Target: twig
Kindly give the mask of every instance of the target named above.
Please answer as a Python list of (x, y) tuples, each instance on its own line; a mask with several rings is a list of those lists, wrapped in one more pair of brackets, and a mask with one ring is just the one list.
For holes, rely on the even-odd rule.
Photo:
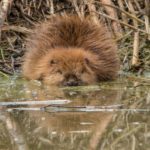
[(143, 22), (142, 20), (138, 18), (134, 15), (118, 7), (113, 5), (106, 4), (99, 2), (96, 1), (95, 3), (96, 3), (110, 7), (114, 8), (122, 12), (128, 16), (134, 19), (143, 24), (144, 24), (144, 20)]
[(133, 53), (132, 62), (132, 66), (138, 66), (139, 64), (139, 32), (135, 32), (134, 34), (134, 38), (133, 49)]
[(0, 72), (4, 74), (13, 75), (13, 73), (9, 71), (4, 68), (5, 69), (0, 69)]
[(145, 28), (148, 33), (149, 33), (148, 38), (150, 41), (150, 14), (149, 16), (150, 12), (150, 5), (148, 1), (146, 0), (145, 1), (145, 8), (146, 8), (144, 17), (145, 19)]
[(132, 150), (136, 150), (136, 140), (135, 135), (132, 135), (132, 142), (133, 140), (132, 145)]
[(2, 0), (0, 3), (1, 3), (0, 7), (1, 5), (0, 12), (0, 41), (1, 39), (1, 29), (4, 23), (5, 19), (7, 15), (8, 7), (11, 5), (12, 1), (13, 0)]
[(150, 83), (150, 78), (142, 77), (131, 76), (127, 76), (128, 80), (134, 81), (143, 82)]
[(7, 74), (2, 71), (0, 71), (0, 75), (2, 75), (7, 78), (9, 77)]
[(74, 6), (75, 10), (80, 18), (82, 19), (83, 18), (82, 13), (81, 13), (77, 4), (77, 1), (76, 0), (72, 0), (72, 2)]
[[(125, 13), (122, 12), (125, 10), (124, 9), (123, 1), (122, 0), (118, 0), (118, 4), (121, 9), (119, 10), (122, 10), (121, 13), (122, 20), (126, 23), (128, 23), (127, 16), (126, 17)], [(126, 30), (126, 25), (125, 28)]]
[[(139, 32), (135, 32), (134, 35), (133, 51), (132, 64), (132, 66), (138, 66), (139, 64)], [(129, 8), (134, 15), (136, 15), (135, 12), (134, 8), (130, 0), (129, 2), (128, 5), (129, 3)], [(138, 28), (138, 24), (137, 20), (133, 20), (133, 23), (136, 28)]]
[(90, 16), (93, 22), (97, 24), (98, 24), (99, 20), (98, 22), (97, 14), (93, 12), (97, 11), (96, 10), (95, 5), (91, 4), (93, 3), (93, 0), (91, 0), (87, 3), (90, 14)]
[(119, 41), (127, 37), (132, 34), (133, 30), (132, 30), (128, 32), (122, 36), (114, 40), (118, 42)]
[(4, 26), (2, 27), (2, 31), (6, 31), (10, 30), (22, 33), (27, 34), (32, 32), (33, 31), (24, 27), (11, 25), (9, 26)]
[(115, 21), (128, 27), (134, 30), (142, 32), (149, 35), (150, 34), (145, 31), (141, 29), (137, 28), (136, 27), (129, 24), (127, 24), (124, 22), (117, 19), (111, 17), (103, 13), (99, 12), (94, 12), (97, 13), (107, 18)]
[(50, 13), (53, 14), (54, 14), (54, 4), (53, 0), (50, 0)]
[(128, 132), (124, 133), (119, 137), (115, 139), (111, 145), (112, 147), (116, 145), (118, 142), (124, 138), (125, 138), (130, 135), (142, 128), (142, 126), (137, 126), (137, 127), (132, 129)]
[[(116, 11), (113, 7), (105, 7), (108, 6), (113, 6), (113, 4), (111, 0), (101, 0), (103, 5), (104, 5), (106, 11), (108, 15), (112, 17), (113, 18), (119, 19), (118, 18)], [(122, 30), (119, 22), (119, 25), (114, 19), (112, 22), (112, 27), (117, 37), (121, 36), (122, 34)]]
[(145, 26), (147, 33), (149, 33), (148, 38), (150, 41), (150, 22), (149, 24), (150, 20), (149, 17), (146, 15), (144, 15), (145, 21)]
[(4, 63), (5, 61), (5, 57), (4, 52), (2, 48), (0, 48), (0, 51), (1, 57), (3, 61)]

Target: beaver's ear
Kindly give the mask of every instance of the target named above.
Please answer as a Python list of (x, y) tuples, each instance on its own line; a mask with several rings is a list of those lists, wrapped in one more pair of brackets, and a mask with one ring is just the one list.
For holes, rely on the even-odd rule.
[(85, 64), (92, 69), (98, 69), (99, 68), (96, 58), (91, 58), (93, 57), (89, 58), (91, 57), (86, 57), (85, 59), (84, 57)]

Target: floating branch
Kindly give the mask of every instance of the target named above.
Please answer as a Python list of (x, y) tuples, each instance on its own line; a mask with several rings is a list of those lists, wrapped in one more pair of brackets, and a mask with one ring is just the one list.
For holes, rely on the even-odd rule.
[(71, 102), (70, 100), (48, 100), (44, 101), (40, 100), (42, 101), (24, 101), (10, 102), (0, 102), (0, 106), (9, 106), (24, 105), (56, 105), (67, 104)]
[(51, 106), (43, 107), (42, 111), (43, 110), (49, 112), (150, 112), (150, 109), (144, 109), (140, 108), (142, 109), (136, 108), (121, 108), (122, 106), (122, 104), (118, 105), (106, 106), (78, 106), (72, 107), (56, 106)]
[(10, 108), (6, 109), (7, 112), (11, 112), (15, 110), (24, 111), (42, 111), (42, 108), (38, 107), (33, 107), (27, 108), (29, 107), (25, 108), (27, 107), (20, 107), (18, 108)]
[(95, 107), (91, 108), (87, 106), (88, 107), (65, 107), (51, 106), (47, 106), (49, 107), (44, 107), (40, 108), (42, 107), (25, 108), (26, 107), (12, 108), (6, 109), (6, 111), (10, 112), (14, 110), (23, 111), (43, 111), (52, 113), (59, 112), (139, 112), (137, 113), (142, 112), (150, 112), (150, 109), (146, 109), (142, 108), (144, 109), (134, 108), (129, 109), (127, 108), (108, 108), (110, 107), (106, 108), (108, 107), (104, 108), (97, 108), (97, 106), (94, 108)]

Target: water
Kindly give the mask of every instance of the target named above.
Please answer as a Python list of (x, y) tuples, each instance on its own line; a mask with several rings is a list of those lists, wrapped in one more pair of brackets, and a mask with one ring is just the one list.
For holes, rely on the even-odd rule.
[(137, 77), (131, 76), (127, 78), (119, 78), (118, 80), (111, 82), (104, 82), (97, 85), (78, 87), (49, 87), (43, 86), (40, 82), (34, 81), (30, 82), (16, 77), (10, 78), (1, 78), (0, 81), (0, 149), (21, 150), (129, 150), (150, 150), (150, 78), (146, 77)]

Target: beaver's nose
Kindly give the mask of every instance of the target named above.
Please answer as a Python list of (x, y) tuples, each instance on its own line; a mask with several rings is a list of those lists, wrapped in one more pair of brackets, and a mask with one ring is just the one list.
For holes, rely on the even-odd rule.
[(66, 80), (64, 82), (64, 86), (79, 86), (80, 85), (80, 81), (75, 75), (69, 74), (65, 76), (66, 78)]
[(78, 81), (70, 80), (66, 82), (65, 85), (68, 86), (78, 86), (79, 85)]

